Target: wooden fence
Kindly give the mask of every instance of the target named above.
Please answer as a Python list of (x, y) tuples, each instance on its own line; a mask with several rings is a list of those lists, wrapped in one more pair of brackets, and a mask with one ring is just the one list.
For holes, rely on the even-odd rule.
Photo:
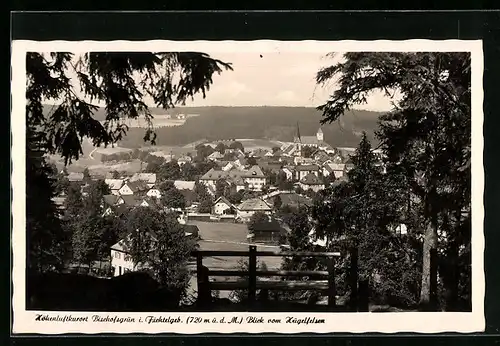
[[(197, 266), (198, 298), (199, 302), (206, 302), (211, 301), (211, 290), (248, 290), (248, 301), (251, 303), (256, 300), (256, 294), (257, 290), (261, 290), (265, 291), (272, 290), (284, 291), (303, 290), (313, 290), (320, 291), (328, 296), (328, 307), (334, 307), (336, 303), (335, 272), (335, 258), (340, 257), (340, 253), (336, 252), (294, 252), (272, 251), (257, 251), (257, 246), (249, 245), (249, 251), (197, 251), (193, 254), (196, 256)], [(257, 270), (257, 257), (272, 257), (321, 257), (327, 259), (327, 271), (294, 271), (272, 270)], [(209, 256), (232, 257), (248, 257), (248, 270), (211, 270), (203, 265), (203, 257), (209, 257)], [(290, 281), (276, 280), (260, 281), (256, 279), (259, 277), (307, 277), (314, 278), (314, 280), (302, 281)], [(247, 277), (247, 280), (216, 282), (211, 282), (209, 277)], [(319, 281), (317, 278), (324, 279)]]

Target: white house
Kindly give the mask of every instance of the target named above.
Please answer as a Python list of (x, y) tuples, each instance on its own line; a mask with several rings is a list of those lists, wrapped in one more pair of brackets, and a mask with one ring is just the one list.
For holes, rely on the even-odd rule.
[(124, 180), (122, 179), (105, 179), (105, 183), (109, 186), (110, 189), (112, 194), (117, 195), (121, 194), (119, 192), (124, 183)]
[(272, 211), (272, 207), (260, 198), (252, 198), (254, 199), (249, 199), (242, 202), (237, 208), (236, 212), (237, 218), (244, 221), (248, 221), (256, 212), (261, 212), (267, 215), (270, 215)]
[(153, 187), (149, 189), (146, 194), (148, 197), (155, 198), (161, 198), (161, 192), (157, 188)]
[(127, 182), (120, 188), (119, 193), (121, 195), (132, 195), (136, 194), (148, 193), (147, 192), (149, 188), (147, 188), (151, 185), (146, 182), (142, 180), (137, 180), (133, 182)]
[(125, 248), (125, 242), (126, 241), (122, 240), (115, 244), (111, 248), (111, 265), (114, 269), (113, 276), (119, 276), (131, 271), (134, 271), (134, 263)]
[(214, 203), (213, 208), (213, 213), (217, 215), (222, 215), (234, 208), (233, 204), (228, 201), (224, 196), (220, 196)]
[(292, 180), (294, 177), (294, 169), (291, 167), (287, 167), (289, 166), (281, 168), (283, 169), (280, 170), (285, 173), (287, 180)]
[(118, 190), (118, 194), (122, 196), (133, 195), (134, 193), (131, 188), (130, 188), (128, 183), (124, 183), (120, 189)]

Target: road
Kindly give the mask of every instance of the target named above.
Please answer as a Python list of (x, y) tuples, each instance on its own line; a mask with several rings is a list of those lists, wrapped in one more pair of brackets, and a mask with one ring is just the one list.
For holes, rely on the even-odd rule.
[(89, 154), (88, 157), (93, 160), (94, 160), (94, 157), (92, 156), (93, 154), (98, 148), (94, 148)]

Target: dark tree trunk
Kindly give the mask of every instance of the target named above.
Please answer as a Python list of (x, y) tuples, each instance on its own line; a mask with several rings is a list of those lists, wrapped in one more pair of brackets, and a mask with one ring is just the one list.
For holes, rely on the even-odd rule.
[(424, 232), (423, 255), (422, 280), (420, 300), (420, 305), (422, 309), (434, 311), (437, 307), (436, 283), (437, 279), (437, 246), (438, 242), (437, 229), (433, 222), (429, 222)]
[(354, 311), (357, 311), (358, 303), (358, 248), (353, 246), (350, 250), (350, 258), (349, 279), (350, 295), (349, 304), (349, 308)]

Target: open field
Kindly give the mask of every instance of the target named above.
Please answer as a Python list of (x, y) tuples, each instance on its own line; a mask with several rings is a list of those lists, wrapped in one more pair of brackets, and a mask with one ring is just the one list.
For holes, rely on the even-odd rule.
[[(113, 164), (106, 164), (101, 162), (97, 157), (98, 155), (93, 156), (96, 153), (101, 153), (108, 154), (127, 151), (130, 151), (130, 149), (119, 147), (98, 148), (94, 147), (90, 141), (84, 140), (82, 143), (82, 149), (83, 153), (78, 160), (74, 161), (69, 165), (67, 167), (68, 172), (83, 172), (85, 168), (88, 168), (91, 173), (102, 174), (104, 175), (109, 172), (114, 170), (134, 173), (139, 172), (141, 168), (141, 164), (140, 160), (133, 160), (129, 162), (124, 162)], [(64, 160), (58, 155), (50, 155), (49, 160), (55, 163), (58, 169), (62, 169), (64, 166)]]
[[(246, 224), (226, 223), (202, 222), (189, 222), (198, 226), (200, 233), (201, 239), (199, 243), (201, 250), (231, 250), (248, 251), (249, 245), (247, 238), (247, 228)], [(208, 257), (203, 260), (204, 265), (211, 269), (238, 269), (240, 260), (246, 260), (246, 258), (230, 257)], [(269, 269), (276, 269), (280, 268), (282, 257), (267, 257), (265, 258), (259, 258), (259, 263), (265, 262)], [(257, 245), (257, 251), (272, 250), (278, 250), (279, 246)]]
[(282, 142), (273, 140), (259, 139), (235, 139), (240, 142), (241, 142), (245, 149), (255, 149), (260, 148), (267, 149), (271, 149), (276, 146), (281, 146)]

